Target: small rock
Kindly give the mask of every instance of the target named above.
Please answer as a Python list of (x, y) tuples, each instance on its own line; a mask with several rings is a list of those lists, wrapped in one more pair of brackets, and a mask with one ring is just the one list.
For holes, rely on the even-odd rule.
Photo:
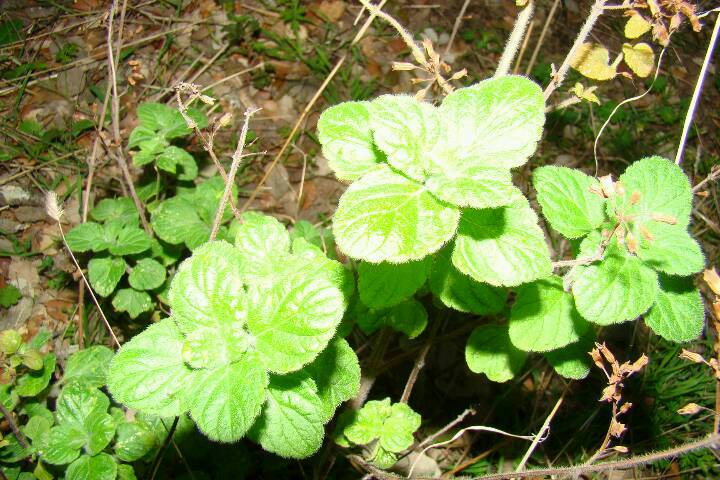
[(18, 206), (14, 211), (15, 216), (18, 221), (24, 223), (32, 223), (46, 220), (46, 214), (45, 209), (41, 207), (25, 206)]
[(436, 461), (425, 454), (421, 454), (417, 452), (411, 452), (410, 454), (400, 460), (393, 466), (392, 470), (405, 476), (407, 476), (412, 467), (412, 475), (408, 478), (438, 478), (443, 474)]
[(332, 22), (337, 22), (341, 18), (345, 11), (346, 6), (344, 1), (340, 0), (323, 0), (317, 7), (317, 12)]
[(14, 185), (5, 185), (0, 188), (0, 206), (8, 205), (13, 206), (26, 205), (31, 204), (31, 197), (30, 193), (18, 186)]

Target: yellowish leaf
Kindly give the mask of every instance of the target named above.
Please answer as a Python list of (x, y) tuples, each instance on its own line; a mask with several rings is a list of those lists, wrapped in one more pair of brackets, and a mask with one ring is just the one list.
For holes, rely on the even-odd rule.
[(631, 16), (626, 24), (624, 30), (624, 36), (630, 39), (634, 39), (639, 37), (648, 32), (653, 26), (639, 14), (636, 14)]
[(600, 81), (609, 80), (615, 77), (617, 73), (617, 66), (622, 59), (622, 55), (619, 55), (614, 62), (610, 65), (610, 53), (606, 48), (600, 45), (589, 42), (583, 44), (578, 50), (571, 62), (571, 66), (586, 77)]
[(654, 53), (651, 46), (645, 43), (640, 43), (633, 45), (625, 43), (627, 44), (623, 44), (623, 52), (626, 63), (638, 77), (644, 78), (650, 75), (654, 68), (655, 58)]
[(594, 92), (597, 88), (597, 86), (592, 86), (586, 89), (585, 89), (583, 85), (577, 82), (571, 91), (580, 99), (595, 103), (599, 105), (600, 101)]

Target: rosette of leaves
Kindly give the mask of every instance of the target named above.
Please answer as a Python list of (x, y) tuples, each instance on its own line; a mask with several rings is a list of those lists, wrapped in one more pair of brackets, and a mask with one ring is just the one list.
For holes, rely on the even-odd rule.
[[(156, 235), (165, 242), (172, 245), (183, 245), (192, 250), (205, 243), (209, 238), (217, 209), (224, 191), (224, 181), (218, 176), (207, 180), (192, 189), (183, 189), (176, 195), (161, 202), (152, 213), (151, 224)], [(227, 239), (228, 233), (226, 226), (221, 226), (218, 235), (218, 239)], [(232, 212), (227, 205), (222, 221), (227, 223), (232, 217)], [(237, 198), (237, 188), (233, 187), (232, 197)]]
[(33, 426), (34, 431), (31, 438), (35, 451), (44, 462), (54, 465), (68, 465), (65, 476), (68, 480), (88, 478), (114, 480), (117, 475), (118, 465), (111, 455), (104, 452), (114, 438), (116, 429), (115, 421), (108, 411), (110, 404), (108, 397), (96, 388), (81, 382), (72, 382), (63, 388), (57, 400), (55, 412), (55, 425), (44, 417)]
[(291, 243), (285, 227), (276, 220), (256, 213), (245, 213), (233, 246), (225, 241), (210, 242), (196, 249), (191, 257), (182, 263), (172, 282), (169, 298), (173, 316), (153, 325), (122, 346), (112, 361), (107, 386), (117, 401), (145, 413), (163, 416), (176, 416), (187, 412), (205, 435), (216, 441), (233, 442), (247, 435), (268, 450), (285, 457), (298, 458), (309, 456), (320, 447), (324, 434), (324, 424), (331, 419), (337, 406), (354, 395), (359, 387), (360, 372), (357, 358), (347, 342), (334, 336), (353, 289), (352, 275), (339, 263), (326, 258), (320, 249), (300, 238)]
[(386, 95), (369, 102), (344, 102), (323, 112), (317, 125), (324, 155), (339, 179), (352, 182), (341, 198), (334, 217), (333, 230), (338, 245), (347, 255), (371, 263), (387, 262), (393, 264), (422, 260), (455, 239), (450, 258), (455, 268), (477, 281), (497, 286), (515, 286), (551, 274), (550, 255), (536, 216), (521, 193), (512, 183), (511, 169), (523, 165), (534, 151), (544, 123), (544, 101), (540, 87), (524, 77), (506, 76), (484, 81), (467, 88), (459, 89), (447, 96), (438, 108), (409, 96)]
[[(160, 243), (151, 239), (144, 230), (139, 227), (139, 215), (131, 198), (103, 199), (90, 213), (92, 220), (78, 225), (67, 233), (66, 238), (69, 248), (74, 252), (90, 252), (97, 253), (88, 261), (88, 279), (95, 292), (104, 298), (114, 294), (112, 304), (116, 311), (127, 312), (132, 319), (144, 312), (152, 311), (155, 305), (149, 293), (158, 292), (165, 282), (168, 255)], [(127, 272), (129, 287), (116, 289)]]
[(366, 446), (366, 458), (379, 468), (386, 469), (391, 467), (397, 462), (397, 454), (409, 448), (414, 442), (413, 434), (421, 426), (421, 416), (405, 403), (398, 403), (392, 404), (390, 398), (382, 400), (368, 401), (358, 412), (348, 412), (340, 417), (335, 438), (336, 443), (347, 448), (353, 445)]
[[(155, 103), (144, 103), (139, 106), (137, 110), (139, 125), (132, 130), (128, 145), (128, 149), (138, 149), (131, 152), (134, 165), (139, 166), (154, 163), (157, 169), (167, 172), (175, 176), (180, 180), (194, 180), (198, 174), (198, 168), (193, 156), (183, 148), (171, 144), (172, 140), (190, 135), (192, 131), (179, 111), (163, 104)], [(189, 108), (186, 114), (201, 128), (208, 126), (208, 120), (204, 113), (196, 109)]]
[(613, 183), (608, 176), (600, 180), (573, 169), (551, 166), (538, 168), (533, 175), (533, 182), (543, 214), (554, 230), (569, 239), (582, 239), (577, 257), (581, 261), (563, 278), (554, 275), (520, 287), (510, 314), (508, 336), (513, 347), (526, 352), (544, 352), (549, 361), (560, 373), (573, 378), (583, 377), (588, 372), (587, 349), (595, 337), (590, 324), (603, 326), (633, 320), (642, 315), (650, 328), (665, 339), (677, 342), (690, 341), (701, 334), (704, 322), (704, 310), (700, 295), (689, 276), (704, 269), (705, 260), (699, 244), (688, 232), (693, 193), (688, 179), (677, 164), (655, 155), (635, 162)]

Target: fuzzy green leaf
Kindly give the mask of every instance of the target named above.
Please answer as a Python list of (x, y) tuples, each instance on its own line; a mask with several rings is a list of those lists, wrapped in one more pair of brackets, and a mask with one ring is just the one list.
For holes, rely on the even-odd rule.
[(396, 263), (421, 259), (437, 250), (454, 235), (461, 214), (457, 209), (443, 205), (420, 185), (388, 169), (384, 168), (366, 175), (348, 188), (341, 198), (335, 215), (333, 228), (338, 246), (349, 256), (375, 263), (385, 261)]
[(362, 331), (368, 335), (383, 327), (387, 326), (405, 334), (411, 339), (415, 338), (421, 334), (426, 328), (428, 320), (428, 315), (423, 305), (415, 300), (409, 300), (388, 309), (377, 311), (369, 311), (359, 310), (356, 320), (359, 327)]
[(413, 434), (421, 425), (421, 416), (415, 412), (405, 403), (399, 403), (391, 404), (390, 398), (379, 401), (370, 401), (358, 412), (356, 417), (353, 421), (344, 431), (345, 436), (355, 444), (366, 445), (377, 439), (380, 446), (387, 451), (396, 453), (402, 451), (411, 446), (414, 440)]
[(80, 381), (87, 385), (100, 388), (105, 385), (109, 366), (114, 354), (112, 350), (102, 345), (95, 345), (75, 353), (70, 356), (66, 362), (63, 379), (63, 383), (69, 383), (73, 381)]
[(582, 337), (579, 342), (573, 343), (562, 348), (548, 352), (544, 354), (548, 362), (556, 371), (560, 375), (566, 378), (578, 380), (585, 378), (590, 373), (591, 361), (589, 353), (594, 346), (595, 335), (591, 330), (588, 334)]
[(101, 452), (110, 442), (114, 438), (115, 432), (115, 422), (110, 414), (97, 412), (85, 419), (84, 423), (85, 433), (89, 438), (85, 447), (86, 452), (91, 455), (95, 455)]
[(503, 168), (498, 168), (468, 164), (461, 164), (448, 168), (448, 173), (438, 173), (429, 177), (425, 184), (428, 190), (439, 199), (459, 207), (467, 207), (480, 209), (505, 206), (522, 197), (522, 193), (513, 185), (510, 170)]
[(486, 80), (470, 87), (456, 90), (445, 98), (439, 109), (443, 122), (443, 127), (448, 154), (458, 165), (470, 163), (480, 166), (510, 168), (523, 165), (535, 150), (536, 144), (540, 138), (545, 119), (545, 106), (541, 88), (527, 78), (518, 76), (504, 76)]
[(460, 272), (452, 265), (451, 258), (453, 245), (444, 248), (436, 255), (430, 276), (429, 285), (432, 292), (445, 305), (459, 311), (483, 315), (499, 313), (504, 307), (507, 297), (507, 292), (503, 289), (475, 281), (471, 277)]
[(109, 391), (117, 402), (148, 413), (163, 416), (177, 416), (187, 410), (186, 393), (194, 374), (183, 361), (182, 354), (184, 339), (173, 318), (167, 318), (149, 327), (126, 343), (120, 348), (111, 363), (107, 381)]
[(119, 312), (127, 312), (130, 318), (134, 319), (143, 313), (152, 311), (155, 305), (147, 292), (135, 290), (134, 288), (125, 288), (123, 289), (119, 289), (113, 298), (112, 303), (114, 309)]
[(72, 463), (68, 468), (65, 475), (65, 480), (115, 480), (117, 473), (117, 464), (111, 456), (104, 453), (95, 456), (83, 455)]
[(105, 232), (102, 226), (93, 222), (86, 222), (78, 225), (68, 232), (65, 237), (69, 248), (74, 252), (84, 252), (91, 251), (98, 252), (108, 248), (109, 244), (105, 237)]
[(465, 351), (465, 357), (470, 370), (476, 373), (483, 373), (493, 382), (504, 382), (511, 379), (520, 372), (525, 362), (526, 354), (511, 343), (507, 327), (489, 324), (476, 328), (471, 334), (468, 340)]
[(537, 199), (541, 207), (544, 216), (555, 230), (568, 238), (578, 238), (599, 227), (605, 218), (605, 201), (601, 196), (590, 191), (590, 187), (599, 187), (599, 182), (595, 179), (578, 170), (563, 167), (551, 166), (544, 166), (533, 171), (533, 184), (537, 193)]
[(369, 120), (368, 102), (346, 102), (325, 110), (318, 121), (318, 136), (321, 143), (323, 154), (339, 180), (356, 180), (378, 166), (379, 154), (373, 143)]
[(442, 140), (442, 134), (440, 120), (437, 109), (428, 103), (418, 101), (414, 97), (405, 95), (383, 95), (372, 101), (369, 106), (370, 116), (370, 123), (375, 143), (387, 156), (387, 163), (414, 180), (421, 182), (425, 180), (433, 162), (433, 151)]
[(242, 215), (243, 222), (237, 230), (235, 238), (235, 246), (240, 253), (241, 257), (240, 269), (242, 278), (247, 282), (270, 281), (276, 272), (275, 264), (282, 261), (282, 257), (288, 254), (290, 249), (290, 242), (289, 235), (284, 225), (272, 217), (254, 212), (247, 212)]
[(110, 295), (115, 289), (125, 272), (126, 264), (122, 258), (116, 257), (107, 257), (105, 258), (94, 258), (89, 261), (88, 266), (88, 273), (89, 281), (95, 292), (101, 296), (106, 297)]
[(605, 257), (601, 262), (585, 267), (579, 267), (574, 278), (572, 289), (577, 309), (584, 318), (599, 325), (608, 325), (635, 319), (649, 309), (655, 301), (659, 290), (657, 275), (654, 270), (647, 266), (637, 257), (629, 254), (623, 246), (619, 246), (616, 241), (612, 241), (606, 250)]
[(324, 433), (324, 426), (323, 404), (317, 392), (317, 387), (312, 379), (302, 374), (296, 374), (285, 376), (272, 376), (268, 389), (267, 400), (261, 414), (250, 433), (251, 438), (261, 444), (264, 449), (286, 458), (305, 458), (316, 452), (322, 444)]
[(188, 396), (191, 416), (201, 431), (212, 440), (224, 442), (231, 442), (239, 440), (253, 424), (265, 401), (268, 382), (268, 376), (258, 354), (254, 352), (247, 352), (239, 361), (213, 369), (197, 369), (195, 381)]
[(251, 333), (255, 338), (255, 345), (269, 371), (277, 373), (286, 373), (297, 370), (310, 362), (326, 347), (342, 318), (345, 306), (345, 299), (337, 284), (324, 272), (305, 260), (293, 257), (277, 267), (276, 275), (283, 280), (274, 284), (271, 290), (261, 286), (251, 285), (248, 289), (250, 309), (248, 316), (248, 325)]
[(159, 287), (164, 283), (166, 276), (166, 271), (162, 264), (153, 259), (147, 258), (143, 258), (137, 262), (129, 274), (128, 279), (130, 286), (137, 290), (152, 290)]
[(325, 276), (331, 282), (340, 288), (344, 296), (345, 304), (346, 309), (355, 290), (355, 279), (353, 273), (341, 263), (337, 261), (329, 259), (320, 248), (301, 238), (296, 238), (292, 244), (292, 250), (294, 255), (308, 259), (314, 266), (315, 271)]
[(470, 276), (477, 281), (497, 286), (514, 286), (548, 276), (552, 270), (549, 252), (543, 232), (537, 224), (537, 216), (525, 200), (512, 205), (496, 209), (468, 210), (463, 213), (451, 261), (458, 270)]
[(694, 287), (691, 278), (660, 275), (660, 287), (655, 304), (644, 317), (648, 326), (657, 334), (668, 340), (675, 342), (685, 342), (693, 340), (701, 335), (704, 325), (704, 308), (700, 292)]
[(183, 333), (188, 334), (200, 329), (207, 329), (222, 335), (231, 331), (242, 332), (246, 320), (243, 283), (240, 271), (242, 260), (240, 252), (227, 242), (217, 241), (211, 243), (207, 243), (194, 251), (192, 256), (181, 264), (172, 282), (169, 298), (178, 327)]
[(645, 227), (645, 233), (651, 234), (651, 239), (646, 238), (643, 234), (636, 230), (634, 234), (639, 241), (637, 256), (654, 269), (671, 275), (688, 276), (703, 270), (705, 266), (705, 258), (697, 241), (690, 236), (685, 227), (657, 222), (649, 222)]
[(572, 295), (564, 291), (562, 277), (553, 276), (520, 287), (511, 311), (509, 323), (509, 335), (514, 346), (525, 351), (537, 351), (544, 352), (557, 349), (577, 341), (591, 326), (580, 316), (575, 307)]
[(361, 262), (358, 267), (358, 287), (360, 298), (365, 305), (373, 309), (382, 309), (394, 306), (409, 298), (423, 286), (428, 276), (431, 258), (427, 257), (422, 260), (398, 264), (383, 263), (375, 264)]
[(312, 363), (304, 368), (315, 382), (322, 405), (322, 413), (323, 423), (329, 421), (334, 414), (337, 407), (343, 402), (356, 396), (360, 385), (360, 368), (357, 356), (346, 340), (336, 338), (328, 346)]
[[(152, 131), (157, 132), (167, 140), (188, 135), (193, 132), (187, 125), (186, 121), (178, 110), (161, 103), (152, 103), (148, 102), (138, 106), (137, 113), (141, 126)], [(195, 121), (199, 128), (204, 128), (208, 123), (207, 117), (201, 112), (194, 108), (189, 108), (187, 112), (189, 117)], [(132, 135), (129, 148), (134, 147)]]
[[(635, 223), (645, 224), (652, 221), (653, 215), (662, 215), (669, 216), (675, 219), (679, 227), (686, 227), (689, 223), (693, 194), (688, 178), (679, 166), (667, 159), (657, 156), (645, 158), (632, 164), (619, 178), (625, 190), (624, 195), (617, 199), (616, 210), (621, 211), (625, 217), (632, 216)], [(634, 203), (633, 194), (640, 196)]]

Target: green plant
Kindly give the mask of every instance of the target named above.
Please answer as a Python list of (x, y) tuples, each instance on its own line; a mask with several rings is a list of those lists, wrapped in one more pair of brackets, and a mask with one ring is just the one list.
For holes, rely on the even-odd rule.
[(379, 468), (389, 468), (397, 462), (397, 454), (410, 447), (414, 441), (413, 433), (421, 426), (421, 416), (415, 412), (406, 403), (399, 403), (391, 404), (391, 399), (387, 398), (381, 401), (369, 401), (358, 411), (350, 411), (343, 415), (338, 423), (338, 427), (335, 437), (335, 442), (342, 447), (361, 446), (366, 447), (366, 458)]
[[(549, 363), (563, 376), (582, 379), (590, 369), (586, 352), (596, 337), (592, 324), (602, 326), (633, 320), (643, 314), (648, 325), (664, 338), (681, 343), (696, 338), (702, 331), (704, 316), (701, 298), (688, 276), (704, 269), (704, 257), (697, 242), (687, 233), (693, 191), (682, 169), (662, 157), (650, 157), (632, 164), (616, 183), (608, 177), (597, 179), (576, 170), (560, 167), (540, 167), (533, 172), (533, 182), (544, 217), (555, 230), (569, 239), (582, 239), (576, 259), (553, 263), (537, 216), (521, 192), (512, 183), (510, 169), (523, 165), (534, 150), (544, 123), (544, 100), (539, 87), (526, 78), (506, 75), (449, 93), (438, 108), (408, 96), (382, 96), (371, 102), (348, 102), (326, 109), (317, 124), (324, 154), (339, 179), (353, 182), (341, 197), (332, 228), (339, 248), (350, 257), (362, 260), (358, 267), (360, 300), (366, 307), (379, 312), (412, 299), (429, 279), (430, 292), (451, 309), (480, 314), (499, 313), (505, 306), (508, 286), (517, 292), (506, 325), (483, 325), (471, 333), (465, 356), (472, 371), (485, 373), (491, 380), (506, 381), (521, 371), (527, 352), (544, 352)], [(370, 315), (359, 315), (359, 326), (368, 333), (381, 325), (397, 326), (402, 315), (383, 314), (380, 321)], [(561, 278), (553, 270), (571, 267)], [(422, 313), (405, 316), (421, 322)]]
[[(180, 253), (171, 247), (152, 238), (138, 226), (139, 216), (131, 198), (103, 199), (91, 210), (90, 215), (93, 220), (78, 225), (67, 233), (66, 238), (69, 248), (74, 252), (92, 252), (96, 254), (88, 262), (88, 276), (90, 284), (97, 293), (103, 297), (108, 297), (114, 293), (112, 304), (115, 310), (128, 313), (131, 318), (135, 318), (144, 312), (153, 311), (155, 304), (149, 293), (157, 293), (161, 291), (166, 279), (166, 267), (177, 260)], [(128, 287), (116, 289), (127, 272)]]
[[(153, 103), (144, 103), (139, 106), (137, 112), (140, 123), (131, 133), (128, 144), (128, 149), (139, 149), (132, 152), (133, 163), (138, 166), (154, 163), (157, 169), (167, 172), (175, 176), (180, 180), (194, 180), (198, 174), (198, 168), (193, 156), (183, 148), (171, 144), (172, 140), (188, 136), (192, 131), (183, 115), (177, 110), (163, 104)], [(200, 111), (193, 108), (187, 108), (187, 115), (200, 129), (208, 126), (208, 118)]]
[[(54, 478), (55, 473), (69, 480), (87, 479), (130, 480), (136, 478), (131, 462), (150, 461), (163, 442), (167, 431), (161, 418), (141, 414), (129, 416), (124, 410), (112, 405), (110, 400), (99, 388), (105, 385), (108, 367), (114, 353), (106, 347), (98, 345), (76, 352), (67, 359), (62, 379), (56, 384), (62, 388), (54, 404), (54, 412), (48, 409), (48, 386), (51, 378), (49, 374), (31, 390), (21, 388), (23, 384), (19, 378), (16, 385), (3, 389), (2, 401), (8, 411), (16, 410), (19, 433), (6, 436), (0, 455), (3, 471), (8, 478)], [(17, 346), (19, 335), (13, 331), (3, 332), (2, 344), (6, 350)], [(43, 355), (48, 366), (42, 370), (52, 373), (55, 369), (54, 354)], [(30, 342), (35, 346), (47, 340), (47, 334), (41, 334)], [(35, 464), (33, 473), (22, 471), (25, 465)], [(29, 344), (20, 343), (19, 350), (30, 348)]]
[(172, 315), (136, 336), (122, 347), (112, 362), (107, 387), (117, 401), (143, 412), (165, 416), (181, 415), (187, 411), (203, 433), (213, 440), (232, 442), (246, 435), (270, 451), (286, 457), (303, 458), (320, 448), (324, 434), (323, 425), (330, 420), (339, 404), (355, 395), (359, 387), (360, 373), (357, 358), (347, 342), (335, 334), (354, 287), (350, 273), (339, 263), (327, 258), (319, 248), (298, 237), (292, 243), (285, 227), (272, 218), (247, 212), (236, 232), (234, 245), (221, 241), (209, 242), (197, 248), (191, 257), (182, 263), (172, 282), (169, 297)]

